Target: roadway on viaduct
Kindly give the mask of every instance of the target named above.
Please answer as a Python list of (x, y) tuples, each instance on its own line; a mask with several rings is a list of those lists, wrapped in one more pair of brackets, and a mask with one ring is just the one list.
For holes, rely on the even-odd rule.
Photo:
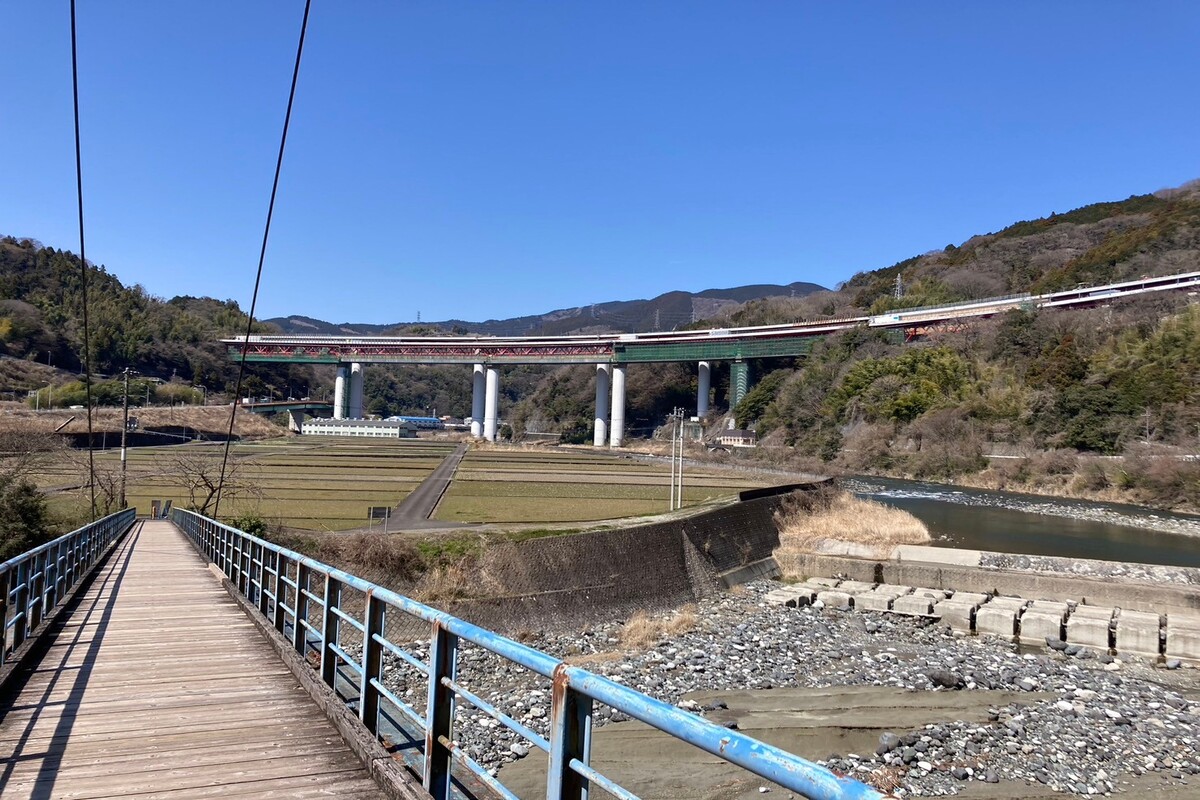
[(751, 327), (662, 332), (545, 337), (433, 336), (355, 337), (263, 335), (223, 340), (231, 358), (255, 362), (337, 364), (333, 413), (335, 419), (360, 419), (364, 416), (363, 369), (367, 364), (473, 364), (472, 435), (496, 441), (499, 418), (499, 367), (522, 364), (589, 364), (597, 366), (594, 445), (620, 447), (624, 436), (626, 366), (637, 363), (693, 362), (698, 370), (695, 416), (703, 418), (708, 415), (711, 383), (710, 362), (730, 362), (730, 408), (736, 407), (749, 388), (748, 360), (777, 357), (801, 357), (810, 353), (815, 339), (853, 328), (878, 328), (910, 340), (936, 330), (956, 329), (972, 321), (1020, 309), (1088, 308), (1128, 297), (1166, 291), (1197, 291), (1200, 287), (1200, 272), (1188, 272), (1039, 295), (1021, 294), (922, 308), (895, 309), (879, 315)]
[(1137, 295), (1172, 290), (1197, 290), (1200, 286), (1200, 272), (1190, 272), (1038, 295), (1022, 294), (922, 308), (899, 309), (878, 315), (751, 327), (662, 332), (547, 337), (431, 336), (363, 337), (272, 335), (223, 339), (233, 360), (241, 357), (244, 348), (246, 361), (338, 364), (361, 363), (440, 364), (621, 364), (667, 362), (734, 361), (762, 358), (803, 356), (810, 352), (814, 339), (858, 326), (903, 331), (909, 337), (939, 326), (952, 325), (1017, 309), (1090, 307)]

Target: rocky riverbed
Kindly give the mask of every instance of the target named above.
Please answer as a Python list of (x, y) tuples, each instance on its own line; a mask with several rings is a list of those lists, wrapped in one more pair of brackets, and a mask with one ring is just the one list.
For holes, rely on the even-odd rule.
[[(870, 739), (850, 753), (827, 749), (800, 754), (903, 797), (949, 795), (980, 784), (1010, 784), (1019, 798), (1021, 785), (1087, 796), (1125, 791), (1148, 780), (1180, 787), (1200, 784), (1200, 678), (1191, 667), (1172, 669), (1080, 649), (1021, 652), (1013, 644), (992, 638), (958, 638), (937, 623), (882, 614), (768, 606), (761, 598), (778, 584), (764, 580), (700, 603), (691, 629), (669, 634), (638, 650), (623, 647), (621, 624), (613, 623), (571, 634), (531, 634), (524, 638), (531, 645), (727, 727), (738, 727), (737, 696), (723, 701), (721, 691), (761, 693), (834, 687), (876, 687), (919, 707), (925, 698), (930, 708), (901, 717), (911, 724), (869, 729)], [(549, 736), (550, 682), (469, 646), (460, 653), (460, 680), (473, 691), (541, 735)], [(479, 712), (460, 703), (456, 732), (468, 753), (504, 778), (538, 756), (536, 747)], [(400, 663), (392, 665), (387, 682), (412, 700), (424, 697), (423, 680), (405, 684)], [(624, 722), (627, 717), (606, 707), (596, 708), (597, 726)], [(828, 748), (838, 737), (813, 740), (813, 748)], [(854, 693), (838, 701), (854, 706)], [(428, 654), (414, 646), (414, 653), (424, 661)]]

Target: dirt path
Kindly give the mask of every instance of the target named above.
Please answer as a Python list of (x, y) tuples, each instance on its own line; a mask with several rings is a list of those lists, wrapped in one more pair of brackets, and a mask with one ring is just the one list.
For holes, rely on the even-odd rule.
[(452, 453), (412, 492), (399, 503), (392, 512), (391, 524), (399, 528), (407, 528), (422, 527), (421, 523), (428, 523), (437, 506), (453, 479), (459, 464), (467, 451), (467, 445), (461, 442)]

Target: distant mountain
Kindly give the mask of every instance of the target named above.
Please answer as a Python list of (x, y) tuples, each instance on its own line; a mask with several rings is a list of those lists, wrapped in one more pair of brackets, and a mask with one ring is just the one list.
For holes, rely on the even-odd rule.
[(399, 322), (391, 324), (345, 323), (336, 324), (298, 315), (265, 320), (285, 333), (340, 336), (352, 335), (365, 336), (386, 335), (400, 329), (419, 327), (498, 336), (531, 335), (561, 335), (603, 332), (638, 332), (674, 329), (730, 311), (747, 302), (775, 297), (802, 297), (827, 290), (815, 283), (795, 282), (787, 285), (756, 284), (723, 289), (709, 289), (698, 292), (672, 291), (649, 300), (615, 301), (552, 311), (546, 314), (480, 322), (460, 320), (414, 323)]

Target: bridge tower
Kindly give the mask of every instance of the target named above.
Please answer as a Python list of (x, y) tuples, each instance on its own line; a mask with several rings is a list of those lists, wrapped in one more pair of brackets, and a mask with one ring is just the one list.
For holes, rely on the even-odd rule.
[(702, 418), (708, 415), (709, 409), (709, 398), (711, 387), (711, 370), (710, 363), (706, 361), (700, 361), (698, 365), (697, 417)]
[(349, 391), (348, 416), (352, 419), (362, 419), (364, 415), (364, 383), (363, 364), (355, 362), (350, 364), (349, 379)]
[(623, 445), (625, 418), (625, 400), (626, 366), (618, 364), (612, 365), (611, 395), (612, 399), (611, 410), (610, 447), (619, 447)]
[(473, 366), (472, 389), (471, 436), (477, 438), (481, 437), (483, 430), (482, 426), (485, 413), (485, 399), (486, 383), (485, 368), (483, 364), (478, 363)]
[(485, 387), (484, 432), (484, 438), (490, 442), (495, 442), (497, 438), (499, 379), (498, 369), (490, 366), (486, 368)]
[(608, 428), (610, 377), (610, 364), (596, 364), (595, 410), (593, 446), (598, 447), (603, 446), (607, 440)]
[(749, 365), (744, 361), (739, 360), (731, 363), (730, 370), (730, 412), (734, 409), (746, 395), (749, 389)]
[(335, 381), (333, 412), (333, 418), (340, 420), (346, 418), (347, 396), (347, 378), (348, 368), (346, 364), (338, 363)]

